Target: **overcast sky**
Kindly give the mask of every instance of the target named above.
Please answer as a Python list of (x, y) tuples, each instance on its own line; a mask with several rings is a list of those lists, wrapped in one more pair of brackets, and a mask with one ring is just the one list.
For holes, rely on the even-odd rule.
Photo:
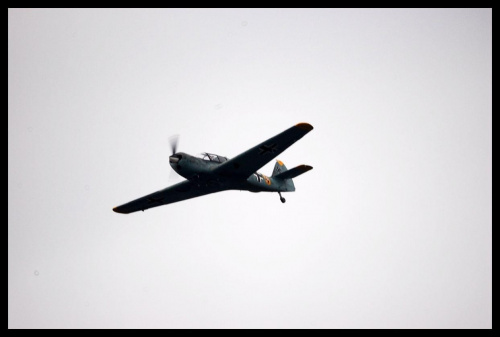
[[(345, 9), (313, 10), (168, 10), (8, 9), (8, 328), (492, 328), (492, 9), (376, 10)], [(277, 193), (224, 192), (127, 215), (114, 213), (111, 208), (170, 185), (169, 136), (180, 133), (179, 151), (195, 154), (205, 151), (232, 157), (301, 121), (312, 124), (315, 129), (278, 157), (289, 168), (305, 163), (315, 168), (294, 180), (297, 192), (284, 194), (288, 202), (282, 204)], [(274, 160), (259, 171), (270, 176)]]

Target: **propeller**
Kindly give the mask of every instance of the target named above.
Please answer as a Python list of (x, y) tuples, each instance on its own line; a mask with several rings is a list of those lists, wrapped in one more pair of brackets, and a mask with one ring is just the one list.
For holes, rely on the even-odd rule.
[(179, 135), (177, 134), (178, 135), (174, 135), (170, 137), (169, 136), (169, 140), (172, 152), (172, 155), (176, 154), (177, 150), (178, 143), (179, 139)]
[[(172, 162), (178, 160), (178, 158), (174, 158), (171, 156), (174, 156), (177, 152), (178, 145), (179, 141), (179, 135), (177, 134), (170, 137), (169, 136), (169, 141), (172, 153), (169, 160)], [(169, 181), (177, 183), (181, 180), (181, 176), (173, 169), (171, 169), (169, 175)]]

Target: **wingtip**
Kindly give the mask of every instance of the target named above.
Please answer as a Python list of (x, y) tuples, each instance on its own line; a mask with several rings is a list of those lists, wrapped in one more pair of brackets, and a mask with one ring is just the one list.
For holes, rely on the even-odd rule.
[(119, 206), (116, 207), (115, 208), (114, 206), (113, 211), (117, 213), (122, 213), (122, 214), (124, 213), (119, 210)]
[(313, 169), (313, 167), (308, 165), (300, 165), (299, 168), (301, 171), (306, 172), (312, 169)]
[(311, 124), (307, 123), (299, 123), (294, 126), (304, 130), (309, 131), (310, 131), (314, 128), (313, 127)]

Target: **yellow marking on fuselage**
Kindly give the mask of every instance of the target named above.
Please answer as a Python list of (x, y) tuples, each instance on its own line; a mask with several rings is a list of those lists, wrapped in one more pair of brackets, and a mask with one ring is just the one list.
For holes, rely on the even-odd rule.
[(265, 181), (267, 185), (271, 185), (271, 181), (267, 176), (262, 174), (262, 176), (263, 176)]

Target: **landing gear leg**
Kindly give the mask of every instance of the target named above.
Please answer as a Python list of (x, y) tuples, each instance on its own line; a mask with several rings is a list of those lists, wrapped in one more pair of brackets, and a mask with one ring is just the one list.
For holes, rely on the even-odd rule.
[(284, 203), (286, 202), (286, 199), (281, 196), (281, 192), (278, 192), (280, 197), (281, 202)]

